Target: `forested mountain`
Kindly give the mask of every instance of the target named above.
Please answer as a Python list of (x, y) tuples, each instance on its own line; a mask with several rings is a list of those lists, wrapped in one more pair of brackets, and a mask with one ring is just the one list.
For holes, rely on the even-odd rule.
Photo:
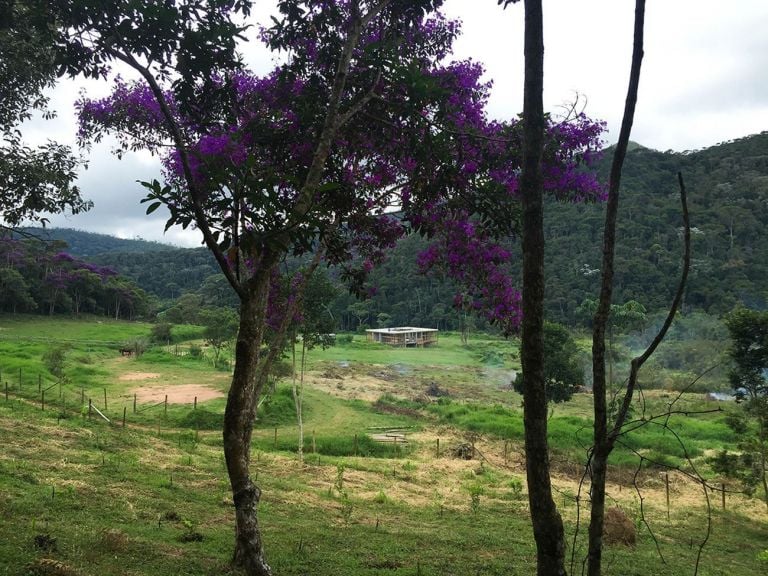
[[(682, 171), (688, 191), (693, 233), (693, 264), (683, 310), (701, 310), (719, 315), (740, 302), (753, 307), (765, 307), (768, 296), (768, 138), (768, 132), (698, 151), (681, 153), (661, 152), (635, 145), (628, 154), (622, 182), (622, 206), (619, 215), (615, 302), (640, 301), (651, 313), (665, 308), (671, 299), (679, 275), (682, 249), (681, 220), (677, 172)], [(342, 289), (330, 307), (342, 329), (354, 329), (361, 325), (423, 325), (455, 330), (465, 321), (483, 324), (481, 320), (462, 317), (452, 306), (455, 289), (450, 283), (418, 274), (415, 256), (426, 247), (426, 240), (413, 235), (403, 240), (387, 261), (371, 278), (375, 290), (371, 298), (360, 303)], [(182, 249), (147, 241), (113, 239), (107, 236), (53, 229), (48, 231), (53, 237), (76, 243), (68, 249), (73, 254), (89, 256), (89, 261), (111, 267), (136, 282), (140, 287), (162, 299), (174, 299), (184, 293), (199, 292), (204, 300), (226, 287), (205, 278), (220, 272), (206, 248)], [(551, 320), (573, 325), (581, 322), (576, 309), (586, 298), (597, 298), (604, 206), (597, 204), (568, 205), (549, 201), (545, 215), (547, 250), (548, 314)], [(607, 178), (610, 153), (597, 168)]]
[(66, 242), (68, 253), (74, 256), (84, 258), (107, 253), (143, 253), (151, 251), (162, 251), (178, 249), (177, 247), (159, 242), (145, 240), (140, 238), (128, 239), (117, 238), (113, 236), (65, 228), (41, 228), (21, 228), (22, 235), (27, 235), (47, 241), (59, 240)]
[(206, 248), (187, 249), (183, 248), (172, 248), (159, 251), (135, 252), (117, 252), (94, 255), (90, 260), (96, 263), (111, 266), (136, 282), (144, 289), (162, 299), (176, 299), (183, 293), (199, 290), (206, 278), (221, 272), (213, 257)]
[[(651, 312), (665, 307), (671, 300), (679, 274), (682, 253), (681, 214), (677, 173), (682, 171), (688, 192), (692, 231), (692, 268), (683, 307), (719, 314), (739, 303), (764, 308), (768, 294), (768, 186), (768, 136), (767, 132), (699, 151), (684, 153), (660, 152), (639, 147), (628, 154), (622, 182), (622, 202), (619, 214), (615, 301), (620, 303), (633, 299), (643, 303)], [(557, 321), (573, 321), (577, 307), (584, 298), (596, 298), (601, 262), (603, 206), (549, 204), (546, 216), (548, 296), (550, 316)], [(607, 176), (609, 159), (607, 154), (600, 171)]]

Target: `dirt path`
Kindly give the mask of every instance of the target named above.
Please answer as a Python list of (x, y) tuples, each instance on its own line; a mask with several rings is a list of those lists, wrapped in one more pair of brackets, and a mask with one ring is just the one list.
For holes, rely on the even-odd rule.
[(224, 397), (224, 393), (218, 390), (214, 389), (202, 384), (178, 384), (180, 385), (162, 386), (141, 386), (131, 390), (131, 394), (136, 394), (137, 398), (140, 402), (160, 402), (165, 400), (166, 394), (169, 403), (176, 404), (192, 403), (196, 397), (198, 402), (203, 402), (214, 399)]

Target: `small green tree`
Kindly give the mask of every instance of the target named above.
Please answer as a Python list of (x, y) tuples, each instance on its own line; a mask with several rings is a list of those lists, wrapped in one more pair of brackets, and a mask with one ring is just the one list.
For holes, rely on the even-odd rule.
[(69, 346), (65, 344), (61, 345), (58, 345), (48, 349), (43, 355), (43, 362), (50, 373), (58, 380), (63, 380), (65, 376), (64, 372), (66, 363), (66, 358)]
[(239, 318), (236, 312), (229, 308), (205, 308), (199, 312), (199, 321), (204, 327), (204, 331), (203, 335), (206, 342), (214, 352), (213, 365), (218, 367), (221, 354), (231, 343), (237, 334)]
[(757, 424), (757, 436), (747, 433), (742, 436), (741, 449), (754, 455), (755, 460), (758, 464), (757, 471), (763, 488), (765, 504), (768, 508), (768, 480), (766, 476), (766, 461), (768, 454), (766, 447), (768, 431), (768, 313), (741, 308), (731, 313), (725, 320), (731, 339), (729, 355), (733, 365), (728, 375), (731, 385), (744, 408), (744, 414)]
[(150, 334), (150, 339), (152, 343), (166, 344), (171, 342), (172, 338), (172, 331), (173, 325), (169, 322), (160, 321), (152, 326)]
[[(545, 363), (544, 368), (545, 376), (546, 394), (548, 402), (560, 403), (570, 400), (577, 387), (583, 385), (583, 371), (579, 357), (580, 353), (579, 349), (567, 328), (557, 323), (544, 322), (544, 347)], [(524, 387), (524, 378), (521, 372), (514, 383), (514, 389), (521, 394)]]
[[(337, 291), (323, 271), (315, 271), (312, 277), (308, 279), (301, 304), (301, 318), (297, 325), (293, 327), (294, 335), (292, 339), (292, 360), (293, 364), (292, 391), (296, 413), (299, 432), (298, 447), (299, 460), (303, 460), (303, 444), (304, 440), (303, 417), (303, 388), (305, 369), (306, 351), (320, 345), (323, 349), (334, 344), (335, 340), (333, 333), (336, 328), (336, 321), (327, 304), (337, 296)], [(301, 343), (299, 378), (296, 377), (296, 342), (299, 335)]]

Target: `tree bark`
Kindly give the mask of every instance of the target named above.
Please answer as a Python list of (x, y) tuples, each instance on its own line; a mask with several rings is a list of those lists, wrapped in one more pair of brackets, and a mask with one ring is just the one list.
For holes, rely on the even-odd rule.
[(612, 448), (612, 442), (609, 438), (608, 425), (605, 340), (612, 296), (614, 276), (614, 259), (616, 239), (616, 224), (619, 202), (619, 189), (622, 169), (633, 123), (639, 85), (640, 72), (643, 55), (643, 40), (645, 0), (636, 0), (634, 32), (634, 42), (629, 84), (619, 138), (614, 153), (610, 176), (608, 198), (604, 229), (601, 292), (593, 322), (593, 400), (594, 404), (593, 447), (591, 458), (591, 506), (588, 542), (587, 572), (589, 576), (600, 576), (602, 563), (602, 538), (604, 521), (607, 460)]
[(521, 182), (523, 221), (522, 243), (523, 259), (522, 331), (521, 356), (524, 379), (524, 412), (526, 469), (533, 530), (537, 548), (537, 575), (542, 576), (566, 575), (564, 564), (565, 548), (563, 523), (552, 497), (547, 432), (547, 401), (545, 391), (543, 333), (544, 273), (543, 190), (543, 181), (541, 167), (545, 121), (543, 107), (543, 17), (541, 0), (525, 0), (525, 73), (523, 127), (523, 160)]
[(250, 284), (240, 306), (240, 322), (235, 351), (235, 368), (225, 411), (223, 435), (224, 452), (233, 496), (236, 524), (235, 546), (233, 564), (250, 576), (271, 576), (272, 572), (265, 558), (262, 538), (257, 516), (257, 509), (261, 494), (259, 487), (252, 482), (250, 475), (250, 453), (252, 432), (258, 398), (262, 385), (259, 368), (260, 351), (264, 333), (264, 323), (261, 317), (266, 308), (269, 285), (269, 274), (259, 274), (258, 282)]

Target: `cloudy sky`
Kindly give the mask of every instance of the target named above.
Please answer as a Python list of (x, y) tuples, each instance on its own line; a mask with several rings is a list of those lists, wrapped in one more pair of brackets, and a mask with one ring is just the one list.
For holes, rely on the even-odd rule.
[[(647, 2), (645, 52), (639, 99), (632, 139), (654, 149), (682, 151), (707, 147), (720, 142), (768, 130), (768, 0), (733, 0), (732, 4), (713, 0), (651, 0)], [(607, 142), (615, 141), (621, 119), (631, 54), (634, 2), (630, 0), (545, 0), (545, 105), (553, 113), (579, 96), (589, 115), (608, 122)], [(94, 210), (79, 216), (51, 216), (51, 225), (107, 233), (126, 238), (141, 237), (187, 246), (199, 244), (196, 234), (172, 229), (163, 236), (164, 216), (159, 209), (149, 218), (138, 201), (145, 195), (136, 181), (160, 178), (157, 160), (143, 154), (128, 155), (120, 161), (110, 155), (107, 142), (86, 153), (90, 167), (82, 172), (79, 183), (84, 195), (95, 202)], [(512, 118), (522, 109), (523, 61), (523, 11), (520, 3), (501, 11), (495, 0), (446, 0), (445, 13), (463, 21), (463, 34), (455, 46), (455, 59), (471, 58), (483, 62), (494, 85), (489, 114), (500, 119)], [(34, 121), (23, 130), (30, 143), (50, 138), (74, 144), (75, 120), (72, 105), (81, 89), (93, 97), (106, 94), (109, 86), (102, 82), (62, 82), (52, 94), (52, 105), (60, 116), (53, 122)], [(270, 54), (253, 42), (243, 47), (248, 64), (261, 74), (271, 68)], [(275, 2), (256, 0), (255, 18), (266, 22)]]

